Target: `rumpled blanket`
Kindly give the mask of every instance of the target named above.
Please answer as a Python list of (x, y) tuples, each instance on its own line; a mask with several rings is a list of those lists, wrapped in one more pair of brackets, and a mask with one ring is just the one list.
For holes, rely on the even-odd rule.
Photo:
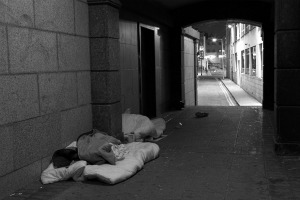
[(84, 160), (91, 164), (99, 164), (97, 165), (103, 164), (107, 162), (114, 165), (116, 162), (116, 157), (113, 151), (112, 150), (112, 146), (113, 144), (117, 145), (121, 144), (121, 141), (103, 132), (94, 129), (91, 133), (87, 133), (80, 136), (79, 137), (77, 141), (78, 155), (78, 156), (80, 160)]
[[(73, 163), (68, 167), (55, 168), (52, 163), (42, 172), (41, 176), (41, 180), (43, 184), (48, 184), (64, 180), (72, 179), (76, 181), (82, 181), (88, 179), (96, 179), (102, 182), (110, 184), (115, 184), (122, 181), (127, 179), (132, 176), (138, 171), (143, 168), (144, 164), (158, 157), (159, 155), (159, 147), (157, 144), (148, 142), (134, 142), (126, 144), (116, 147), (123, 153), (119, 153), (124, 155), (124, 158), (120, 160), (117, 160), (115, 166), (108, 163), (100, 165), (90, 165), (85, 161), (81, 160)], [(66, 148), (76, 147), (76, 141), (75, 141)]]

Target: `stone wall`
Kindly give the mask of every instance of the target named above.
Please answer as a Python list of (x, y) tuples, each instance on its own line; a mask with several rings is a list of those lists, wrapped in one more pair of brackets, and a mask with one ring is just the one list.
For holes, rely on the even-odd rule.
[(89, 8), (89, 22), (91, 65), (91, 87), (92, 103), (93, 123), (93, 127), (99, 130), (106, 132), (110, 135), (122, 140), (123, 138), (122, 129), (121, 106), (121, 92), (120, 69), (120, 56), (119, 33), (119, 8), (121, 5), (118, 0), (88, 0)]
[(244, 75), (246, 74), (241, 74), (241, 82), (240, 87), (246, 91), (249, 94), (253, 97), (258, 101), (261, 103), (262, 103), (263, 93), (263, 80), (260, 78), (254, 76)]
[(54, 151), (64, 147), (77, 138), (78, 135), (91, 129), (92, 125), (90, 68), (88, 13), (88, 6), (86, 0), (45, 0), (41, 1), (27, 0), (0, 0), (0, 89), (1, 93), (0, 104), (0, 199), (12, 191), (40, 178), (40, 173), (47, 166)]
[(300, 66), (299, 61), (300, 53), (299, 49), (300, 39), (300, 20), (299, 16), (300, 8), (300, 1), (296, 0), (276, 0), (275, 3), (275, 46), (275, 101), (276, 125), (277, 138), (278, 142), (291, 143), (300, 143), (300, 128), (299, 124), (300, 106)]

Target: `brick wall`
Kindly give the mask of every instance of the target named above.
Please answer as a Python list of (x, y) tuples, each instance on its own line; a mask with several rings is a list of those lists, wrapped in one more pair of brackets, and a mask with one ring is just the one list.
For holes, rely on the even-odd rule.
[(79, 134), (92, 128), (90, 72), (88, 17), (88, 6), (86, 0), (45, 0), (41, 1), (27, 0), (0, 0), (0, 89), (1, 93), (0, 104), (0, 198), (32, 181), (39, 179), (41, 171), (49, 164), (50, 157), (56, 149), (62, 148), (77, 138)]

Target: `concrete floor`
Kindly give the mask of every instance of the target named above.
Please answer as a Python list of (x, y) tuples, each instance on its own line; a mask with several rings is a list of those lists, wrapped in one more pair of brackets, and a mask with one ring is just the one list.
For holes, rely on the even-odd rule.
[[(180, 199), (215, 200), (264, 200), (282, 200), (286, 199), (293, 200), (300, 199), (300, 157), (277, 157), (273, 151), (274, 147), (273, 140), (274, 129), (272, 124), (273, 112), (264, 110), (260, 107), (222, 107), (190, 107), (183, 110), (165, 114), (165, 118), (168, 122), (165, 134), (169, 135), (157, 143), (161, 149), (159, 158), (146, 164), (142, 170), (128, 180), (115, 185), (107, 185), (97, 181), (90, 181), (81, 183), (70, 181), (66, 181), (48, 185), (42, 185), (38, 182), (34, 183), (23, 189), (15, 192), (13, 196), (5, 198), (6, 200), (27, 199), (51, 199), (59, 200), (68, 199), (77, 200), (103, 199), (108, 200), (113, 199), (132, 200), (136, 199), (141, 200), (175, 200)], [(208, 112), (210, 116), (203, 118), (195, 118), (194, 115), (196, 111)]]

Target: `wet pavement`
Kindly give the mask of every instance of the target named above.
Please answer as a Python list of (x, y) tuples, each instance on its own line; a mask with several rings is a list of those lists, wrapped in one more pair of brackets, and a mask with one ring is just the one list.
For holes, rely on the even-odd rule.
[[(135, 199), (156, 200), (178, 200), (182, 199), (213, 200), (264, 200), (282, 200), (286, 199), (293, 200), (300, 199), (300, 160), (298, 156), (280, 157), (275, 155), (273, 139), (274, 133), (273, 112), (264, 110), (260, 107), (189, 107), (182, 110), (164, 114), (167, 124), (166, 137), (157, 143), (161, 148), (160, 155), (157, 159), (146, 164), (136, 175), (125, 181), (115, 185), (107, 185), (97, 181), (79, 182), (65, 181), (48, 185), (42, 185), (38, 182), (33, 183), (22, 190), (16, 191), (14, 196), (5, 198), (5, 200), (34, 199), (53, 199), (57, 200), (68, 199), (77, 200), (103, 199), (107, 200), (114, 199), (131, 200)], [(195, 118), (195, 112), (205, 112), (209, 113), (208, 117), (200, 118)]]

